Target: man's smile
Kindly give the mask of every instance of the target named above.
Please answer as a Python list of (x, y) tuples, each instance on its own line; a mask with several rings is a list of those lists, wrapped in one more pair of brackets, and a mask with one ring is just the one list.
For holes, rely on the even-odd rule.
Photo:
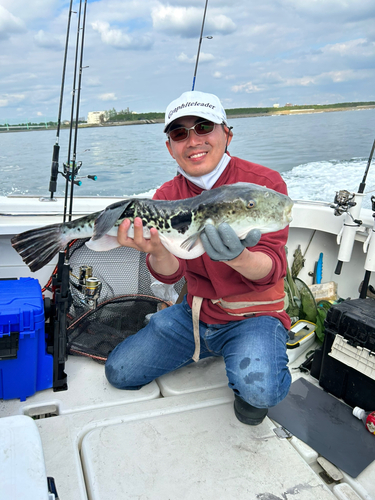
[(195, 153), (189, 156), (190, 159), (194, 159), (203, 157), (208, 153), (206, 152), (202, 152), (198, 153)]

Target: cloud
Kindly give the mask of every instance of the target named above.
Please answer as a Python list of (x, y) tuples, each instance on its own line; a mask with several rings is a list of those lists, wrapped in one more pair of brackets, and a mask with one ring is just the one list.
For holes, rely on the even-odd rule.
[(336, 71), (323, 72), (319, 74), (312, 76), (305, 76), (298, 78), (280, 78), (279, 85), (283, 87), (303, 87), (322, 84), (331, 82), (336, 83), (340, 83), (357, 80), (362, 80), (367, 78), (371, 78), (371, 72), (368, 70), (358, 70), (354, 71), (350, 69), (346, 70)]
[(334, 71), (323, 73), (317, 77), (317, 80), (330, 80), (336, 83), (340, 82), (344, 82), (356, 80), (361, 80), (373, 77), (373, 71), (365, 70), (358, 70), (354, 71), (350, 69), (346, 70), (338, 71)]
[(106, 93), (98, 96), (100, 100), (105, 101), (113, 101), (117, 100), (115, 93)]
[(0, 107), (5, 107), (19, 102), (25, 99), (25, 95), (23, 94), (2, 94), (4, 95), (0, 95)]
[[(194, 7), (176, 7), (168, 5), (159, 4), (153, 8), (151, 14), (153, 22), (153, 26), (155, 30), (165, 32), (171, 35), (177, 35), (186, 38), (193, 38), (199, 36), (202, 23), (202, 10)], [(228, 17), (222, 14), (212, 14), (206, 19), (204, 32), (211, 34), (229, 34), (234, 32), (236, 28), (235, 23)]]
[[(204, 62), (210, 62), (214, 60), (215, 60), (215, 56), (211, 54), (207, 53), (201, 52), (199, 58), (199, 63)], [(194, 57), (194, 60), (196, 60), (196, 57)]]
[(251, 81), (246, 83), (232, 86), (231, 90), (236, 93), (254, 93), (277, 88), (300, 88), (316, 86), (333, 83), (335, 84), (371, 78), (371, 74), (370, 70), (359, 70), (354, 71), (350, 69), (348, 70), (323, 72), (316, 75), (306, 75), (299, 77), (283, 77), (276, 72), (271, 72), (257, 75), (262, 84), (255, 84)]
[(362, 57), (374, 57), (375, 53), (375, 42), (370, 42), (366, 39), (363, 38), (359, 39), (351, 40), (334, 44), (329, 44), (322, 48), (322, 54), (330, 54), (342, 56), (353, 56), (358, 57), (359, 55)]
[(124, 0), (97, 0), (89, 2), (88, 11), (91, 20), (99, 20), (103, 22), (114, 23), (118, 25), (125, 22), (127, 27), (134, 25), (138, 27), (143, 26), (150, 26), (151, 21), (150, 16), (150, 1), (153, 2), (153, 0), (132, 0), (124, 2)]
[(0, 40), (9, 38), (12, 34), (25, 32), (26, 28), (23, 22), (20, 18), (15, 16), (2, 6), (0, 4)]
[(244, 92), (247, 93), (251, 93), (258, 92), (262, 90), (262, 88), (256, 85), (255, 85), (251, 82), (247, 82), (247, 83), (239, 85), (232, 86), (231, 90), (236, 93)]
[(195, 61), (195, 57), (193, 57), (189, 58), (186, 54), (182, 52), (175, 58), (179, 61), (185, 63), (185, 62), (191, 64), (189, 63), (193, 63)]
[(361, 0), (359, 3), (358, 0), (312, 0), (308, 1), (304, 0), (284, 0), (285, 5), (290, 7), (299, 14), (306, 15), (312, 18), (319, 19), (323, 19), (329, 22), (332, 18), (336, 22), (352, 22), (356, 20), (365, 19), (374, 14), (374, 5), (373, 0)]
[(64, 42), (62, 39), (45, 32), (43, 30), (39, 30), (37, 34), (35, 35), (34, 36), (34, 40), (37, 46), (53, 50), (61, 50), (64, 46)]
[(85, 81), (85, 86), (90, 87), (100, 87), (102, 84), (99, 77), (88, 77)]
[(48, 19), (53, 15), (60, 3), (66, 4), (62, 8), (67, 7), (67, 1), (61, 2), (54, 0), (1, 0), (1, 4), (7, 9), (12, 12), (16, 12), (19, 17), (24, 21), (28, 22), (37, 19)]
[(319, 77), (315, 76), (302, 76), (304, 77), (282, 79), (280, 83), (282, 85), (280, 86), (289, 87), (296, 87), (301, 86), (303, 87), (316, 84)]
[[(183, 52), (178, 56), (176, 58), (179, 62), (191, 64), (196, 62), (196, 55), (190, 58)], [(199, 63), (204, 62), (210, 62), (216, 59), (215, 58), (212, 54), (210, 54), (201, 52), (199, 58)]]
[(152, 47), (153, 43), (150, 37), (144, 35), (138, 36), (133, 36), (129, 35), (120, 29), (111, 28), (108, 22), (98, 21), (91, 23), (92, 28), (100, 34), (102, 42), (117, 49), (126, 50), (147, 50)]
[[(19, 72), (15, 72), (13, 73), (8, 75), (2, 78), (1, 77), (0, 83), (3, 85), (10, 85), (14, 86), (14, 84), (16, 84), (20, 82), (24, 82), (28, 80), (34, 80), (38, 78), (36, 74), (35, 73), (27, 72), (17, 73)], [(30, 84), (29, 81), (28, 84)]]

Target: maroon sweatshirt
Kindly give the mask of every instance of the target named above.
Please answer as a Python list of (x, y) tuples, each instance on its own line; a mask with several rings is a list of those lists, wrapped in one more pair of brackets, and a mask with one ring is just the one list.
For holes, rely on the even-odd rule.
[[(258, 244), (254, 247), (249, 248), (250, 251), (263, 252), (271, 258), (273, 263), (271, 271), (266, 277), (255, 281), (249, 280), (224, 263), (212, 261), (206, 253), (195, 259), (189, 260), (179, 259), (179, 270), (172, 275), (167, 276), (156, 273), (149, 264), (147, 255), (147, 264), (152, 275), (161, 282), (168, 284), (175, 283), (184, 276), (187, 282), (188, 289), (187, 300), (190, 306), (194, 295), (204, 298), (200, 314), (200, 320), (209, 324), (221, 324), (246, 318), (230, 316), (217, 305), (213, 304), (210, 299), (216, 299), (233, 295), (243, 294), (252, 291), (264, 291), (276, 284), (279, 279), (286, 276), (286, 260), (285, 247), (288, 235), (288, 227), (282, 230), (274, 233), (263, 234)], [(233, 184), (237, 182), (246, 182), (261, 185), (287, 195), (287, 188), (279, 173), (265, 167), (232, 156), (230, 162), (215, 184), (212, 189), (228, 184)], [(153, 199), (175, 200), (193, 197), (204, 191), (180, 174), (162, 185), (156, 192)], [(263, 313), (278, 318), (286, 328), (290, 329), (290, 319), (284, 310), (280, 313)]]

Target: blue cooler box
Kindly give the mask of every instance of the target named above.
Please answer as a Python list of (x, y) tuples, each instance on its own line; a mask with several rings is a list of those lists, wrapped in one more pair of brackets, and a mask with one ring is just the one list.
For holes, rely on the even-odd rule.
[(13, 399), (18, 398), (23, 401), (37, 391), (52, 387), (53, 377), (53, 356), (46, 352), (44, 305), (41, 289), (38, 280), (31, 278), (21, 278), (17, 280), (0, 280), (0, 399)]

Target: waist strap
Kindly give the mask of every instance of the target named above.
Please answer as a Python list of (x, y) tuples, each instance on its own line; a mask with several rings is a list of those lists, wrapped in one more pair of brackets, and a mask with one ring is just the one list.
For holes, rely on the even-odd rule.
[(284, 279), (280, 279), (275, 285), (261, 292), (255, 291), (248, 292), (244, 294), (229, 296), (217, 299), (211, 299), (212, 303), (217, 305), (228, 314), (234, 316), (251, 316), (255, 314), (271, 312), (276, 312), (281, 313), (284, 309), (284, 300), (285, 296), (284, 287)]
[(195, 350), (192, 358), (196, 363), (199, 359), (200, 351), (200, 344), (199, 325), (199, 321), (200, 311), (203, 299), (202, 297), (193, 296), (192, 305), (192, 311), (193, 329), (195, 345)]
[[(262, 292), (249, 292), (244, 294), (228, 296), (220, 299), (211, 299), (212, 303), (217, 305), (229, 315), (233, 316), (250, 317), (256, 314), (265, 314), (268, 312), (274, 312), (281, 313), (284, 309), (284, 279), (280, 279), (274, 286)], [(192, 305), (192, 312), (193, 328), (195, 347), (194, 353), (192, 358), (196, 363), (199, 359), (200, 351), (199, 319), (203, 298), (197, 296), (193, 296)]]

